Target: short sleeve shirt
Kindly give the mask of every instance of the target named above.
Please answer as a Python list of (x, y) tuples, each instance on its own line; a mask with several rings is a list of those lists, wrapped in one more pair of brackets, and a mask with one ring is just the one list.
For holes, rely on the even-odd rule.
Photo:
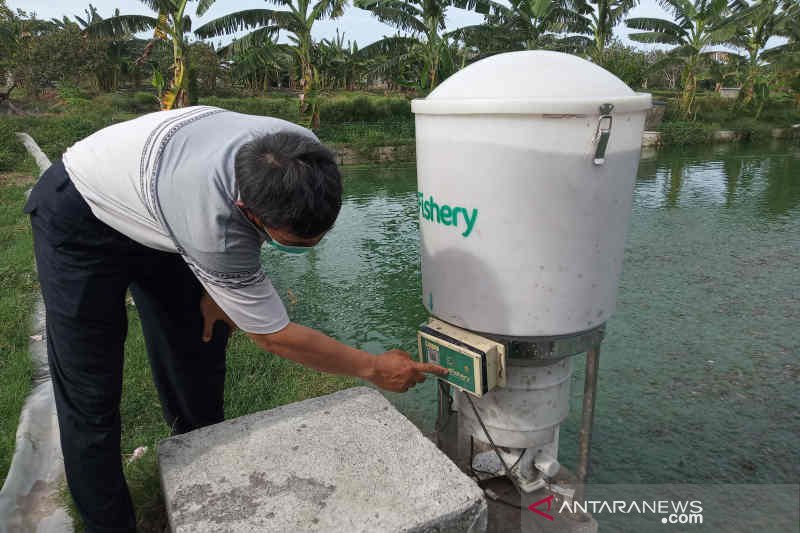
[(271, 333), (284, 328), (289, 321), (285, 308), (262, 267), (260, 250), (266, 236), (262, 230), (249, 221), (235, 204), (239, 194), (234, 175), (234, 158), (239, 147), (259, 136), (291, 131), (317, 139), (309, 130), (279, 119), (236, 113), (209, 106), (196, 106), (177, 110), (156, 112), (105, 128), (69, 147), (62, 158), (72, 180), (98, 219), (145, 246), (180, 254), (210, 295), (240, 329), (250, 333)]

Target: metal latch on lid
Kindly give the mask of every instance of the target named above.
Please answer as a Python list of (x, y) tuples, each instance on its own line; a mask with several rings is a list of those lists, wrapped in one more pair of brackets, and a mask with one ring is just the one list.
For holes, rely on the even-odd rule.
[(599, 110), (600, 114), (595, 140), (596, 146), (593, 162), (596, 165), (603, 165), (605, 162), (605, 157), (613, 120), (611, 113), (614, 107), (613, 104), (607, 103), (600, 106)]

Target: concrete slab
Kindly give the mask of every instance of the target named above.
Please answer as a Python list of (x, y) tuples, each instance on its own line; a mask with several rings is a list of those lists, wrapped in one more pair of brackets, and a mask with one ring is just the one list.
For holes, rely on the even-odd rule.
[(440, 532), (477, 533), (486, 531), (487, 507), (482, 490), (376, 390), (360, 387), (234, 419), (160, 442), (158, 452), (162, 483), (171, 529), (177, 532), (313, 531), (318, 532)]

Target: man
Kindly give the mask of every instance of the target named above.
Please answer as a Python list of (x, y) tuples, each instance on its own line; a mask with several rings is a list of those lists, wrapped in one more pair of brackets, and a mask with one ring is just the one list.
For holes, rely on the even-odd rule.
[(265, 242), (290, 253), (304, 252), (317, 244), (332, 227), (341, 207), (342, 181), (333, 156), (310, 131), (281, 120), (235, 113), (212, 107), (200, 106), (150, 114), (105, 128), (70, 147), (36, 184), (24, 209), (31, 216), (37, 265), (46, 311), (48, 357), (54, 388), (67, 481), (78, 509), (89, 531), (134, 531), (134, 514), (121, 466), (119, 405), (122, 385), (123, 347), (127, 329), (124, 295), (130, 289), (139, 312), (153, 374), (166, 420), (175, 434), (222, 421), (226, 344), (231, 328), (241, 328), (260, 348), (321, 371), (357, 376), (390, 391), (404, 391), (425, 379), (423, 372), (445, 373), (441, 367), (412, 361), (407, 353), (395, 349), (378, 357), (342, 344), (319, 332), (290, 322), (281, 300), (260, 265), (260, 246)]

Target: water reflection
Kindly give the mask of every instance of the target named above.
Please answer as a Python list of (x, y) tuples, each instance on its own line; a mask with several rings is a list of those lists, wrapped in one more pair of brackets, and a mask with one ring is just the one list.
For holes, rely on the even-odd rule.
[(770, 216), (784, 215), (800, 205), (800, 148), (796, 145), (776, 144), (760, 146), (730, 144), (707, 147), (676, 148), (657, 151), (650, 149), (643, 151), (637, 183), (637, 202), (644, 207), (664, 207), (668, 208), (717, 205), (730, 208), (738, 204), (756, 206), (763, 213)]

